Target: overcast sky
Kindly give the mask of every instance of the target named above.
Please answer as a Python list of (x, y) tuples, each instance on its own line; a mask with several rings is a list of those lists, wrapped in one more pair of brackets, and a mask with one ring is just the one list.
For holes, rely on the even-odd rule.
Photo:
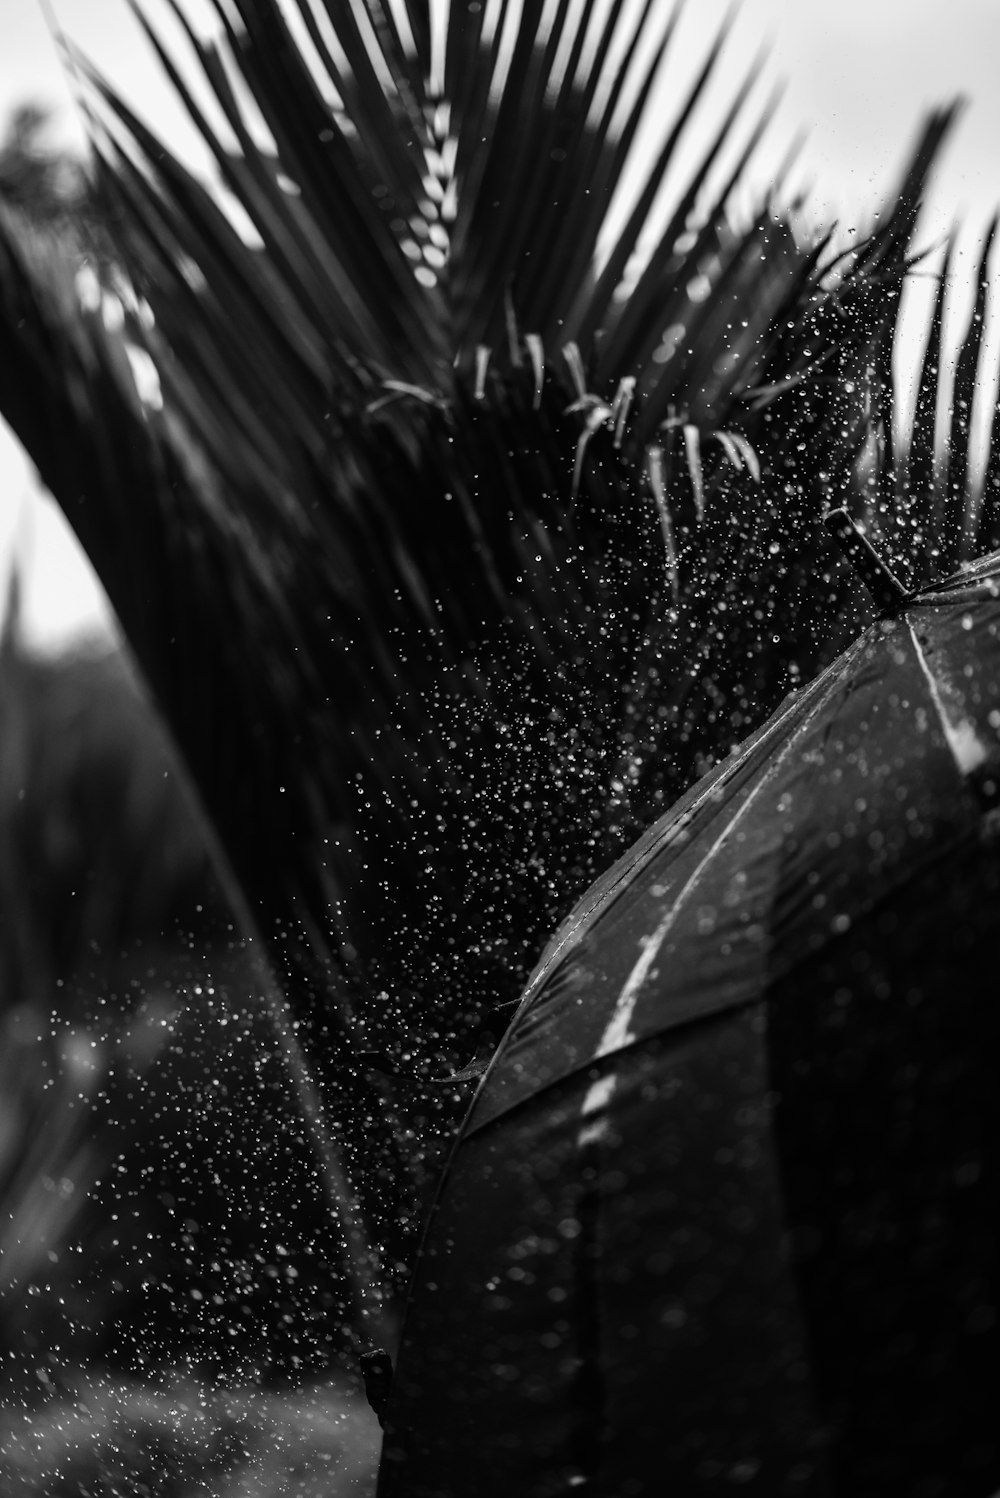
[[(965, 261), (973, 263), (989, 219), (1000, 199), (1000, 89), (995, 82), (1000, 55), (1000, 0), (839, 0), (832, 6), (809, 0), (744, 0), (737, 7), (726, 65), (731, 79), (739, 76), (762, 45), (769, 51), (765, 77), (786, 87), (758, 169), (765, 180), (798, 130), (808, 131), (796, 180), (814, 183), (816, 211), (849, 222), (856, 208), (871, 208), (893, 184), (924, 110), (963, 94), (969, 101), (944, 155), (925, 213), (924, 232), (929, 239), (959, 220)], [(54, 0), (56, 14), (74, 40), (177, 148), (189, 145), (183, 120), (124, 0)], [(0, 41), (0, 116), (27, 99), (48, 103), (56, 111), (66, 138), (81, 139), (70, 91), (38, 0), (4, 0)], [(51, 640), (94, 613), (93, 595), (80, 580), (71, 550), (58, 540), (59, 525), (50, 517), (32, 522), (35, 562), (31, 609), (37, 632)], [(32, 483), (26, 469), (17, 463), (10, 441), (0, 432), (0, 555)], [(690, 0), (685, 16), (677, 58), (694, 57), (730, 9), (722, 0)]]

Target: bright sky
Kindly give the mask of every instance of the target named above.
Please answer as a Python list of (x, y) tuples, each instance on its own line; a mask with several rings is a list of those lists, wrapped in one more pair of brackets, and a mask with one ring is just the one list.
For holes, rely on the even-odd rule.
[[(924, 109), (963, 94), (969, 102), (942, 160), (923, 221), (928, 240), (958, 221), (963, 225), (960, 243), (966, 264), (975, 264), (989, 218), (1000, 201), (1000, 93), (995, 84), (1000, 53), (1000, 0), (848, 0), (822, 6), (807, 0), (744, 0), (737, 6), (727, 63), (730, 78), (738, 77), (763, 44), (768, 49), (767, 78), (787, 84), (761, 163), (765, 179), (800, 129), (808, 131), (796, 180), (823, 188), (813, 198), (821, 214), (849, 220), (855, 207), (870, 208), (892, 185)], [(29, 622), (34, 638), (51, 647), (101, 617), (100, 594), (51, 505), (38, 505), (32, 476), (8, 435), (0, 428), (0, 560), (9, 553), (12, 535), (27, 547)], [(190, 134), (125, 0), (51, 0), (61, 23), (84, 51), (176, 148), (192, 150)], [(40, 0), (3, 0), (3, 27), (0, 51), (0, 117), (27, 98), (52, 105), (68, 138), (81, 138), (71, 91), (50, 37)], [(681, 54), (695, 56), (731, 8), (724, 0), (690, 0), (683, 24)], [(161, 0), (149, 0), (150, 13), (161, 13)]]

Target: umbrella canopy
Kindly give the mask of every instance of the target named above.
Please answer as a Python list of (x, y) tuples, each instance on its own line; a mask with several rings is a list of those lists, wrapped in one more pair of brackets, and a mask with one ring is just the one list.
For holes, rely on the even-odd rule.
[(1000, 724), (1000, 553), (909, 597), (875, 572), (884, 613), (841, 658), (698, 784), (588, 893), (550, 944), (480, 1085), (438, 1193), (410, 1298), (387, 1415), (378, 1498), (484, 1495), (759, 1493), (989, 1497), (1000, 1487), (997, 1096)]

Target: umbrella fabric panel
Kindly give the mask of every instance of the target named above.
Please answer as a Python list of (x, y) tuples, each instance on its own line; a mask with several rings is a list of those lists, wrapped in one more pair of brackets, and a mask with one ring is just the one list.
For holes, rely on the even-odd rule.
[(575, 1246), (558, 1225), (576, 1219), (581, 1191), (565, 1125), (571, 1106), (553, 1094), (550, 1108), (514, 1122), (507, 1152), (486, 1137), (457, 1151), (442, 1199), (437, 1204), (411, 1291), (405, 1335), (394, 1372), (380, 1471), (379, 1493), (441, 1498), (490, 1492), (491, 1473), (532, 1474), (523, 1491), (540, 1496), (565, 1492), (578, 1469), (575, 1457), (581, 1435), (576, 1403), (582, 1344), (571, 1322), (579, 1310), (573, 1296)]
[(623, 893), (653, 858), (661, 858), (672, 844), (687, 842), (693, 834), (697, 819), (712, 818), (721, 803), (748, 779), (754, 768), (764, 764), (776, 737), (785, 730), (791, 714), (797, 722), (824, 688), (822, 681), (790, 694), (762, 727), (743, 741), (732, 754), (712, 767), (591, 886), (560, 926), (547, 945), (526, 986), (520, 1009), (529, 1007), (540, 990), (575, 945), (581, 940), (600, 913)]
[(1000, 982), (996, 973), (1000, 923), (1000, 861), (996, 845), (986, 839), (938, 862), (776, 986), (770, 995), (768, 1036), (782, 1187), (818, 1397), (829, 1432), (837, 1492), (855, 1498), (919, 1494), (928, 1498), (985, 1498), (1000, 1491), (1000, 1172)]
[(823, 1448), (810, 1391), (807, 1348), (787, 1248), (773, 1145), (762, 1010), (750, 1008), (643, 1042), (558, 1085), (460, 1143), (430, 1227), (407, 1315), (388, 1416), (378, 1498), (538, 1497), (582, 1491), (614, 1498), (693, 1493), (828, 1494)]
[[(666, 918), (671, 920), (679, 899), (704, 864), (705, 851), (739, 819), (777, 749), (828, 698), (835, 684), (824, 678), (803, 693), (789, 699), (748, 746), (709, 772), (589, 894), (553, 945), (559, 959), (545, 958), (504, 1038), (465, 1123), (464, 1132), (473, 1131), (551, 1083), (592, 1062), (599, 1055), (615, 1006), (650, 938)], [(671, 1021), (661, 1017), (652, 1030), (748, 1002), (759, 997), (765, 954), (763, 922), (781, 849), (774, 819), (764, 818), (756, 849), (756, 865), (737, 871), (731, 892), (721, 894), (712, 909), (712, 939), (699, 944), (698, 963), (670, 976)], [(701, 927), (705, 917), (704, 899), (684, 909), (681, 920)], [(725, 934), (717, 930), (720, 909), (730, 914)]]
[(645, 841), (636, 873), (605, 883), (603, 901), (590, 901), (562, 956), (516, 1015), (474, 1105), (466, 1130), (482, 1127), (535, 1092), (615, 1048), (698, 1017), (754, 1002), (765, 986), (886, 897), (945, 845), (979, 835), (984, 786), (995, 785), (1000, 754), (1000, 605), (969, 614), (963, 606), (924, 608), (878, 625), (821, 677), (816, 689), (789, 703), (765, 733), (659, 824), (657, 838)]
[(993, 576), (979, 586), (989, 592), (989, 601), (974, 604), (968, 596), (956, 597), (955, 591), (940, 595), (949, 600), (947, 606), (914, 605), (905, 616), (910, 639), (928, 683), (934, 708), (946, 731), (950, 747), (961, 770), (991, 805), (997, 798), (997, 742), (1000, 737), (1000, 601), (996, 601), (997, 579)]
[(779, 796), (781, 866), (771, 910), (772, 977), (794, 969), (803, 959), (951, 848), (979, 838), (983, 814), (995, 794), (1000, 758), (1000, 633), (996, 610), (920, 609), (878, 627), (882, 637), (850, 673), (848, 692), (799, 739)]
[[(616, 1036), (611, 1027), (620, 997), (626, 990), (647, 943), (675, 907), (675, 894), (693, 861), (670, 851), (671, 868), (661, 872), (655, 860), (647, 872), (650, 881), (626, 893), (606, 912), (511, 1029), (477, 1099), (465, 1132), (472, 1132), (545, 1087), (600, 1057), (603, 1044), (616, 1051), (635, 1038), (635, 1030)], [(732, 887), (733, 904), (720, 906), (729, 918), (720, 932), (719, 908), (702, 900), (682, 911), (676, 938), (660, 944), (656, 966), (643, 977), (646, 983), (661, 983), (664, 973), (669, 973), (669, 1014), (662, 1010), (640, 1034), (648, 1034), (721, 1010), (755, 1002), (766, 978), (765, 914), (780, 848), (776, 841)], [(707, 940), (695, 964), (675, 956), (691, 924), (702, 929)]]

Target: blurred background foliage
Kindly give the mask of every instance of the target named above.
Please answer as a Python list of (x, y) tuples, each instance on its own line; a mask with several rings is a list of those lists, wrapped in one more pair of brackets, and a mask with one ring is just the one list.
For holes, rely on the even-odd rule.
[(0, 1481), (6, 1494), (276, 1492), (293, 1472), (303, 1494), (328, 1492), (331, 1475), (371, 1472), (372, 1432), (356, 1378), (331, 1330), (330, 1260), (339, 1256), (324, 1195), (266, 1015), (266, 982), (235, 928), (207, 850), (204, 828), (158, 718), (122, 650), (100, 643), (60, 657), (33, 656), (18, 636), (16, 576), (0, 653), (0, 972), (0, 1187), (4, 1208), (0, 1231)]
[[(31, 1439), (8, 1432), (12, 1479), (42, 1493), (67, 1410), (84, 1411), (98, 1467), (64, 1491), (134, 1492), (95, 1432), (117, 1405), (164, 1497), (259, 1480), (262, 1433), (308, 1410), (286, 1394), (332, 1378), (343, 1410), (358, 1409), (353, 1357), (368, 1335), (357, 1309), (403, 1289), (428, 1190), (470, 1086), (545, 939), (582, 889), (690, 782), (839, 651), (872, 610), (818, 520), (830, 503), (848, 505), (912, 585), (1000, 542), (1000, 456), (992, 437), (995, 370), (984, 354), (991, 242), (985, 244), (972, 316), (947, 344), (948, 255), (919, 370), (893, 370), (902, 286), (929, 263), (914, 235), (922, 189), (953, 117), (946, 107), (924, 121), (893, 194), (846, 243), (774, 192), (747, 207), (741, 175), (768, 118), (752, 87), (721, 103), (710, 90), (719, 47), (698, 65), (642, 167), (628, 212), (615, 196), (672, 35), (667, 9), (651, 6), (584, 43), (586, 8), (526, 3), (506, 54), (480, 7), (447, 7), (443, 52), (421, 3), (372, 7), (373, 33), (363, 37), (347, 9), (309, 30), (310, 6), (244, 0), (216, 8), (219, 38), (188, 30), (186, 63), (150, 34), (216, 161), (217, 183), (201, 183), (78, 58), (94, 148), (87, 168), (49, 151), (38, 111), (15, 115), (0, 150), (0, 405), (100, 573), (122, 627), (122, 647), (52, 662), (25, 653), (12, 594), (2, 652), (2, 1025), (3, 1344), (11, 1410), (28, 1409)], [(371, 1450), (370, 1421), (346, 1417), (322, 1462)], [(664, 209), (658, 189), (686, 138), (700, 142), (691, 172)]]

